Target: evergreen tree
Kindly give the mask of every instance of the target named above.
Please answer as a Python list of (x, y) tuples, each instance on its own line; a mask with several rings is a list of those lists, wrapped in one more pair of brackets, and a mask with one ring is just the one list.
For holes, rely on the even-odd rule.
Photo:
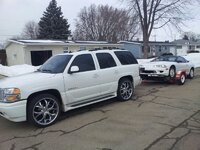
[(61, 7), (58, 7), (57, 4), (56, 0), (52, 0), (49, 4), (49, 5), (46, 10), (43, 14), (43, 16), (40, 20), (39, 25), (39, 34), (38, 38), (41, 39), (68, 39), (68, 37), (71, 33), (71, 31), (69, 29), (69, 25), (66, 19), (64, 19), (63, 14), (61, 10)]

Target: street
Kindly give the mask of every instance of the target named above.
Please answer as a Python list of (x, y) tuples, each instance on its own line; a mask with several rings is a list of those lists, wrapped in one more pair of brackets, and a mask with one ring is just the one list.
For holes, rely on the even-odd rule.
[(64, 113), (56, 124), (44, 129), (34, 127), (26, 122), (18, 123), (11, 122), (0, 117), (0, 150), (47, 150), (102, 150), (189, 150), (200, 150), (200, 145), (199, 141), (200, 137), (200, 68), (196, 73), (195, 78), (192, 80), (187, 79), (185, 84), (181, 86), (173, 84), (158, 82), (144, 82), (135, 89), (135, 95), (130, 101), (124, 102), (120, 102), (115, 99), (110, 100)]

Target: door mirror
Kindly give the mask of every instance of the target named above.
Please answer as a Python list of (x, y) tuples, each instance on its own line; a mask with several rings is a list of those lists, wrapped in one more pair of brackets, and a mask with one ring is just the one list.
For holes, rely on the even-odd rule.
[(69, 71), (69, 75), (70, 74), (79, 72), (79, 67), (77, 66), (72, 66)]

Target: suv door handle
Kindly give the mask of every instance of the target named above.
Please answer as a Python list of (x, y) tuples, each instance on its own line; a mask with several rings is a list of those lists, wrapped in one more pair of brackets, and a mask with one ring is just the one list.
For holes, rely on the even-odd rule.
[(98, 74), (94, 74), (93, 77), (94, 78), (98, 78), (100, 76)]

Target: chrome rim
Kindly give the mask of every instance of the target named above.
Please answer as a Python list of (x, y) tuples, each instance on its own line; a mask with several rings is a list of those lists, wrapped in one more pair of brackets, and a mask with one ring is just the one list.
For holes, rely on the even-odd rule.
[(33, 117), (35, 121), (36, 122), (41, 125), (47, 125), (52, 123), (57, 117), (59, 113), (59, 108), (58, 103), (53, 99), (49, 98), (46, 98), (39, 100), (35, 105), (33, 109)]
[(181, 82), (184, 83), (185, 81), (185, 75), (182, 75), (181, 78)]
[(170, 72), (170, 77), (174, 77), (175, 73), (174, 69), (171, 69)]
[(131, 82), (125, 81), (127, 82), (123, 82), (120, 87), (120, 91), (121, 97), (125, 100), (127, 100), (131, 98), (133, 91), (132, 85)]
[(194, 77), (194, 70), (192, 68), (190, 71), (190, 77)]

